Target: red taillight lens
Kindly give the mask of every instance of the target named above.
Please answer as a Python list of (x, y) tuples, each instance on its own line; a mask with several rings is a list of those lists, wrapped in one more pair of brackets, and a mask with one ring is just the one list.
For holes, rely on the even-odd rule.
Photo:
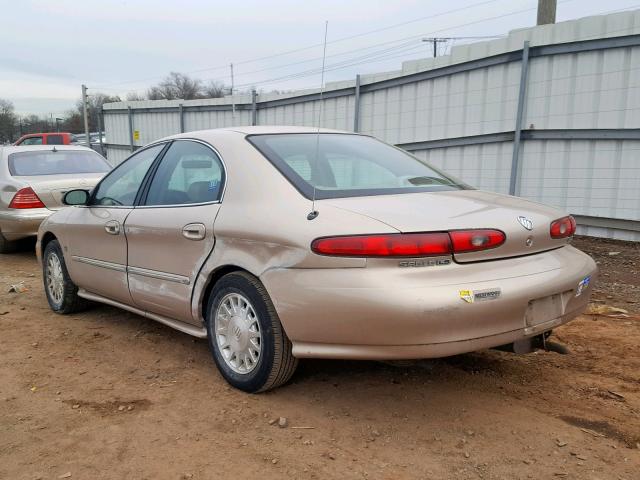
[(311, 245), (312, 251), (320, 255), (359, 257), (419, 257), (443, 255), (479, 251), (494, 248), (503, 244), (507, 238), (502, 231), (491, 229), (478, 229), (476, 230), (462, 230), (446, 232), (393, 234), (343, 236), (320, 238), (313, 241)]
[(567, 216), (556, 220), (551, 223), (550, 228), (550, 236), (556, 239), (570, 237), (575, 233), (576, 229), (576, 224), (575, 219), (571, 216)]
[(26, 187), (17, 191), (10, 203), (8, 208), (20, 209), (45, 208), (45, 206), (31, 187)]
[(489, 249), (497, 247), (501, 245), (505, 242), (506, 238), (505, 234), (501, 230), (485, 229), (479, 229), (477, 230), (462, 230), (448, 232), (452, 240), (453, 249), (454, 253), (463, 253)]
[(396, 234), (365, 235), (329, 237), (314, 240), (311, 245), (312, 252), (323, 255), (358, 257), (418, 257), (451, 254), (451, 243), (448, 233), (434, 233)]

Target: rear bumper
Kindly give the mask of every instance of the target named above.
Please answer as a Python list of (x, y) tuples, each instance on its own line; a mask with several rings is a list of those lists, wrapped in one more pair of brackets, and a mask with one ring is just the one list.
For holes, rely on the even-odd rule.
[[(399, 359), (441, 357), (493, 347), (536, 335), (569, 321), (585, 308), (598, 271), (590, 257), (567, 245), (559, 249), (525, 257), (462, 265), (455, 264), (426, 268), (404, 269), (396, 265), (392, 268), (310, 269), (285, 269), (266, 272), (262, 279), (273, 300), (284, 327), (293, 344), (293, 354), (298, 357), (372, 359)], [(557, 307), (532, 321), (530, 302), (557, 295)], [(462, 298), (461, 291), (501, 291), (497, 298), (469, 303)], [(577, 296), (579, 283), (586, 277), (591, 277), (590, 283)]]
[(0, 212), (0, 231), (5, 238), (10, 241), (17, 240), (28, 237), (36, 236), (40, 225), (53, 211), (43, 208), (42, 209), (8, 210)]

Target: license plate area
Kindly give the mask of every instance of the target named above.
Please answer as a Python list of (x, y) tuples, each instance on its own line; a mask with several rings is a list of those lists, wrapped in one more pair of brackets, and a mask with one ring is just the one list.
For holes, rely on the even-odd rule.
[(565, 313), (565, 307), (573, 291), (568, 291), (529, 301), (525, 316), (525, 321), (526, 327), (530, 327), (549, 322), (561, 316)]

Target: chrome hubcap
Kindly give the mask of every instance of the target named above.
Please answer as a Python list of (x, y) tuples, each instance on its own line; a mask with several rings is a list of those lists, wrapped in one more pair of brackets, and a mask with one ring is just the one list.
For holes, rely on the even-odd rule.
[(56, 253), (50, 253), (47, 259), (46, 288), (50, 296), (56, 304), (60, 304), (63, 298), (64, 280), (62, 268), (60, 260)]
[(257, 365), (261, 356), (262, 338), (258, 317), (252, 305), (244, 296), (236, 293), (232, 293), (223, 297), (216, 311), (214, 324), (216, 341), (223, 359), (227, 365), (236, 373), (246, 374), (252, 371)]

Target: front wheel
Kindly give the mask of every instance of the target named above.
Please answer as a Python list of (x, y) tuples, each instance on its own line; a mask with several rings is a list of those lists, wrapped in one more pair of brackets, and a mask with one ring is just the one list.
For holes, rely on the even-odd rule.
[(43, 255), (43, 278), (46, 296), (51, 309), (56, 313), (63, 314), (75, 313), (85, 308), (88, 302), (77, 295), (78, 288), (72, 281), (68, 273), (60, 245), (57, 240), (53, 240), (46, 245)]
[(252, 393), (262, 392), (279, 386), (287, 382), (295, 371), (298, 361), (292, 354), (292, 345), (283, 329), (273, 305), (264, 287), (256, 277), (244, 272), (234, 272), (223, 277), (217, 282), (211, 295), (207, 310), (207, 327), (209, 344), (216, 364), (225, 380), (237, 389)]

